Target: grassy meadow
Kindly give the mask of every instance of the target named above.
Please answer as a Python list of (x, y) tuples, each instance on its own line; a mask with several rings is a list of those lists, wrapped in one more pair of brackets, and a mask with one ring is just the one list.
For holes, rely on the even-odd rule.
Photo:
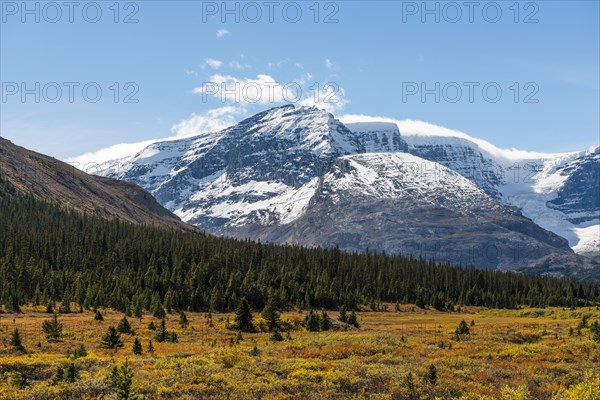
[[(114, 388), (109, 378), (113, 365), (122, 366), (126, 358), (133, 371), (130, 398), (149, 399), (391, 399), (600, 399), (600, 344), (594, 341), (588, 325), (600, 318), (598, 307), (571, 309), (555, 308), (507, 310), (464, 308), (459, 312), (441, 312), (403, 305), (399, 310), (390, 304), (384, 312), (357, 312), (360, 330), (334, 322), (334, 330), (310, 333), (302, 326), (307, 312), (287, 312), (282, 314), (282, 341), (274, 341), (270, 332), (242, 333), (230, 328), (234, 314), (185, 313), (190, 326), (180, 327), (180, 314), (167, 314), (166, 327), (177, 334), (178, 342), (156, 342), (154, 331), (147, 328), (151, 322), (158, 326), (160, 321), (147, 314), (141, 318), (127, 317), (136, 334), (122, 334), (123, 347), (116, 350), (102, 348), (101, 339), (109, 326), (117, 326), (124, 314), (101, 309), (105, 321), (95, 321), (93, 312), (59, 314), (63, 334), (57, 342), (49, 341), (42, 331), (43, 321), (53, 318), (42, 308), (24, 308), (20, 314), (0, 313), (0, 399), (107, 399), (128, 397)], [(18, 350), (11, 344), (15, 327), (19, 330), (24, 350)], [(74, 370), (71, 380), (56, 378), (58, 368)], [(134, 355), (132, 349), (136, 336), (142, 343), (142, 354)], [(455, 330), (464, 319), (469, 332), (458, 335)], [(86, 354), (75, 358), (73, 353), (82, 344)], [(255, 326), (264, 326), (259, 313), (254, 313)], [(153, 354), (147, 350), (150, 339), (154, 348)], [(330, 311), (329, 316), (337, 319), (337, 312)]]

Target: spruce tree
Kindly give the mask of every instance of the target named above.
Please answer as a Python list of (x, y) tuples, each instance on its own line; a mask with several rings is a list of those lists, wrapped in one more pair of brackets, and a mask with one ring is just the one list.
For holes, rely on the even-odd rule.
[(120, 333), (118, 331), (114, 326), (110, 326), (105, 334), (101, 339), (101, 343), (104, 348), (114, 349), (116, 350), (121, 347), (123, 347), (123, 342), (120, 337)]
[(117, 329), (120, 333), (133, 335), (134, 333), (130, 323), (129, 322), (126, 317), (123, 317), (120, 321), (117, 327)]
[(434, 364), (430, 364), (426, 373), (424, 374), (423, 379), (426, 382), (430, 384), (435, 385), (438, 379), (437, 374), (437, 369)]
[(357, 317), (354, 311), (352, 311), (348, 319), (348, 324), (353, 326), (357, 328), (360, 328), (360, 325), (357, 319)]
[(134, 355), (141, 355), (143, 350), (142, 348), (142, 344), (139, 338), (137, 337), (136, 337), (133, 344), (133, 348), (132, 350)]
[(155, 293), (152, 298), (151, 308), (151, 312), (155, 318), (157, 318), (161, 319), (166, 317), (166, 314), (164, 309), (160, 301), (160, 297), (158, 293)]
[(179, 321), (179, 325), (184, 329), (188, 327), (189, 326), (189, 322), (187, 317), (185, 313), (182, 311), (181, 310)]
[(279, 330), (279, 328), (274, 328), (271, 335), (270, 339), (274, 341), (283, 341), (284, 339)]
[(71, 311), (71, 298), (69, 289), (66, 289), (62, 299), (60, 309), (59, 307), (59, 312), (62, 313), (70, 313)]
[(339, 312), (338, 320), (344, 323), (347, 323), (348, 319), (347, 310), (345, 305), (342, 305)]
[(119, 366), (113, 366), (109, 375), (109, 380), (110, 384), (116, 395), (118, 400), (129, 400), (132, 394), (131, 390), (134, 373), (133, 369), (129, 365), (128, 359), (124, 359), (126, 360)]
[(326, 311), (322, 311), (320, 319), (320, 327), (321, 331), (327, 331), (331, 329), (332, 328), (332, 324), (330, 319)]
[(99, 310), (96, 310), (94, 318), (95, 321), (104, 321), (104, 320), (103, 316)]
[(248, 302), (244, 296), (239, 302), (236, 312), (235, 319), (236, 326), (238, 330), (245, 332), (251, 332), (254, 330), (252, 313)]
[(143, 316), (143, 311), (140, 303), (139, 300), (136, 299), (136, 301), (134, 307), (134, 316), (138, 318), (142, 318)]
[(414, 380), (412, 372), (408, 372), (404, 377), (401, 383), (401, 386), (409, 390), (409, 391), (413, 391), (414, 389)]
[(305, 320), (305, 325), (307, 330), (313, 332), (318, 332), (320, 329), (320, 320), (318, 314), (313, 310), (311, 310), (307, 316)]
[(598, 343), (600, 343), (600, 323), (597, 321), (595, 321), (595, 322), (591, 324), (590, 328), (592, 335), (592, 340)]
[(51, 385), (56, 385), (60, 383), (65, 380), (64, 372), (63, 368), (60, 366), (58, 366), (55, 375), (52, 380), (51, 383)]
[(8, 343), (18, 351), (23, 352), (25, 352), (25, 349), (22, 343), (22, 341), (20, 333), (18, 329), (19, 328), (15, 328), (11, 335), (10, 342)]
[(45, 334), (46, 338), (49, 342), (55, 342), (59, 341), (62, 335), (62, 331), (63, 325), (58, 319), (56, 313), (51, 320), (47, 320), (43, 321), (42, 329)]
[(455, 331), (456, 335), (467, 334), (467, 335), (470, 334), (470, 331), (468, 326), (465, 320), (462, 320), (459, 324)]
[(73, 358), (75, 359), (88, 356), (87, 355), (87, 350), (86, 350), (84, 345), (82, 344), (81, 344), (74, 350), (73, 354)]
[(270, 331), (274, 331), (275, 329), (279, 329), (280, 318), (280, 314), (276, 307), (276, 303), (272, 294), (269, 298), (267, 303), (261, 314), (265, 320), (267, 324), (267, 326)]
[(79, 373), (74, 363), (70, 363), (67, 368), (65, 379), (67, 382), (72, 383), (79, 379)]
[(22, 371), (16, 371), (11, 377), (11, 384), (19, 389), (24, 389), (31, 386), (31, 384), (28, 376), (26, 372)]
[(166, 327), (166, 323), (165, 319), (162, 319), (161, 322), (160, 326), (157, 328), (155, 336), (155, 340), (158, 342), (164, 342), (169, 341), (170, 337), (170, 335)]

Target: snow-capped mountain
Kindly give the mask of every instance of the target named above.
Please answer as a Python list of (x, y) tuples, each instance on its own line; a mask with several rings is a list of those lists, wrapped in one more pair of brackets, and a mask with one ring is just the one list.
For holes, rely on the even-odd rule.
[(516, 206), (537, 224), (567, 239), (570, 245), (577, 253), (595, 256), (600, 255), (600, 146), (586, 151), (560, 154), (543, 154), (501, 150), (492, 145), (457, 132), (443, 131), (429, 124), (412, 121), (347, 123), (347, 127), (355, 133), (371, 135), (373, 131), (388, 132), (397, 129), (406, 147), (406, 151), (428, 160), (437, 162), (457, 172), (475, 183), (493, 197), (505, 204)]
[[(155, 142), (135, 155), (101, 164), (101, 174), (137, 183), (154, 194), (158, 201), (186, 221), (215, 234), (285, 243), (333, 246), (354, 251), (369, 249), (395, 253), (399, 252), (488, 268), (517, 269), (534, 268), (538, 271), (569, 275), (579, 269), (589, 276), (590, 260), (572, 253), (569, 243), (577, 249), (590, 249), (590, 240), (598, 240), (588, 231), (598, 226), (598, 196), (590, 186), (598, 176), (598, 151), (556, 156), (520, 154), (502, 151), (485, 142), (448, 131), (440, 131), (425, 123), (385, 121), (355, 121), (345, 124), (327, 112), (314, 108), (284, 106), (265, 111), (224, 130), (179, 140)], [(561, 233), (567, 240), (549, 231)], [(571, 237), (564, 233), (573, 228)]]

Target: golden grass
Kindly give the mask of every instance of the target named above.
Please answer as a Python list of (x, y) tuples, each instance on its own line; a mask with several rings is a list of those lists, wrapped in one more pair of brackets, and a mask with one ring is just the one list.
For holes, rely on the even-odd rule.
[[(148, 342), (155, 334), (147, 328), (153, 317), (128, 318), (144, 347), (143, 355), (132, 355), (133, 336), (121, 335), (126, 345), (117, 352), (100, 347), (100, 338), (110, 325), (116, 326), (124, 314), (106, 310), (103, 323), (95, 321), (93, 312), (60, 315), (59, 319), (65, 325), (62, 342), (48, 343), (41, 330), (42, 321), (51, 317), (37, 309), (25, 309), (24, 314), (0, 314), (0, 399), (45, 399), (114, 398), (106, 379), (110, 367), (127, 357), (135, 370), (134, 389), (141, 398), (156, 399), (456, 399), (599, 399), (600, 345), (591, 341), (589, 329), (581, 329), (581, 335), (569, 335), (569, 328), (575, 329), (583, 314), (590, 314), (589, 322), (600, 319), (600, 311), (596, 308), (575, 309), (507, 310), (464, 309), (459, 313), (446, 313), (403, 306), (401, 312), (358, 312), (361, 329), (313, 333), (302, 330), (290, 331), (291, 338), (280, 342), (271, 342), (269, 333), (244, 333), (242, 342), (235, 343), (237, 332), (225, 329), (228, 314), (212, 314), (213, 327), (208, 327), (206, 314), (188, 313), (189, 328), (180, 329), (177, 315), (168, 315), (167, 326), (178, 333), (179, 343), (154, 343), (155, 355), (147, 354)], [(82, 378), (73, 384), (49, 385), (57, 367), (74, 361)], [(7, 345), (14, 327), (20, 328), (27, 354), (20, 354)], [(32, 387), (18, 390), (10, 381), (15, 371), (26, 371)], [(470, 326), (471, 334), (457, 339), (454, 330), (462, 319), (470, 323), (473, 319), (476, 326)], [(438, 382), (434, 385), (424, 382), (421, 378), (431, 363), (437, 367)], [(89, 355), (73, 361), (68, 356), (80, 343), (85, 345)], [(293, 312), (282, 315), (288, 321), (303, 320), (305, 314)], [(406, 384), (405, 378), (411, 372), (414, 378), (413, 388)], [(258, 356), (251, 353), (255, 345), (259, 350)], [(337, 312), (328, 312), (334, 318)]]

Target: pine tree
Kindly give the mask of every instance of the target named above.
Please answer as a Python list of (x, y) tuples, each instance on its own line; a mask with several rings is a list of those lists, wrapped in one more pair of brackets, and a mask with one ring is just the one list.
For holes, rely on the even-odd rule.
[(320, 330), (323, 331), (327, 331), (331, 329), (332, 328), (332, 324), (329, 318), (327, 313), (324, 311), (322, 311), (320, 319)]
[(71, 311), (71, 298), (69, 289), (66, 289), (62, 299), (60, 309), (59, 307), (59, 312), (62, 313), (70, 313)]
[(55, 375), (52, 380), (51, 383), (51, 385), (57, 385), (65, 379), (64, 372), (63, 368), (60, 366), (58, 366)]
[(30, 386), (31, 386), (28, 375), (23, 371), (16, 371), (11, 377), (11, 384), (19, 389), (24, 389)]
[(313, 332), (318, 332), (320, 329), (320, 320), (318, 314), (313, 310), (311, 310), (307, 316), (305, 320), (305, 325), (307, 330)]
[(109, 375), (109, 380), (110, 384), (116, 395), (118, 400), (129, 400), (131, 397), (131, 390), (133, 379), (134, 373), (133, 369), (129, 365), (127, 357), (122, 365), (118, 366), (113, 366)]
[(148, 347), (147, 346), (148, 352), (149, 354), (154, 355), (155, 349), (154, 351), (154, 347), (152, 341), (153, 340), (149, 340)]
[(72, 383), (79, 379), (79, 373), (74, 363), (70, 363), (67, 368), (67, 372), (65, 378), (66, 382)]
[(63, 325), (58, 319), (56, 313), (51, 320), (45, 320), (42, 325), (42, 329), (45, 334), (46, 338), (49, 342), (55, 342), (59, 341), (62, 335), (62, 331)]
[(166, 327), (166, 323), (165, 319), (162, 319), (161, 322), (160, 326), (157, 328), (155, 336), (155, 340), (158, 342), (164, 342), (169, 341), (170, 337), (170, 335)]
[(347, 323), (348, 319), (347, 310), (345, 305), (342, 305), (339, 312), (338, 320), (344, 323)]
[(254, 331), (253, 318), (249, 303), (244, 296), (240, 301), (237, 308), (235, 317), (235, 321), (237, 329), (244, 332), (250, 332)]
[(423, 379), (425, 382), (430, 384), (435, 385), (438, 379), (437, 374), (437, 370), (435, 366), (436, 365), (430, 364), (426, 373), (424, 374)]
[(120, 333), (118, 331), (115, 327), (111, 326), (102, 338), (101, 343), (103, 347), (116, 350), (124, 345), (120, 337)]
[(415, 301), (415, 305), (420, 308), (425, 308), (426, 305), (425, 300), (424, 290), (423, 288), (419, 286), (416, 291), (417, 292)]
[(280, 314), (277, 309), (275, 300), (273, 295), (270, 295), (267, 303), (261, 314), (267, 323), (267, 326), (270, 331), (274, 331), (275, 329), (279, 329), (280, 318)]
[(404, 377), (401, 383), (401, 386), (404, 387), (410, 391), (413, 391), (414, 389), (414, 380), (412, 372), (408, 372)]
[(187, 317), (185, 313), (182, 310), (180, 314), (179, 324), (183, 329), (187, 328), (189, 326), (189, 322)]
[(283, 341), (284, 339), (279, 330), (279, 328), (274, 328), (271, 335), (270, 339), (274, 341)]
[(142, 318), (143, 316), (143, 310), (139, 301), (137, 298), (134, 307), (134, 316), (138, 318)]
[(154, 331), (156, 331), (156, 326), (154, 322), (155, 321), (151, 321), (148, 326), (148, 329)]
[(134, 355), (141, 355), (143, 350), (142, 348), (142, 344), (139, 338), (136, 337), (133, 344), (133, 348), (132, 350)]
[(357, 317), (354, 311), (352, 311), (348, 319), (348, 324), (353, 326), (357, 328), (360, 328), (360, 325), (357, 319)]
[(75, 359), (88, 356), (87, 355), (87, 352), (84, 345), (82, 343), (81, 345), (77, 347), (73, 353), (73, 358)]
[(104, 321), (104, 320), (103, 316), (99, 310), (96, 310), (94, 320), (97, 321)]
[(133, 335), (135, 333), (134, 332), (129, 322), (126, 317), (123, 317), (120, 321), (117, 327), (117, 329), (120, 333)]
[(592, 340), (598, 343), (600, 343), (600, 323), (597, 321), (595, 321), (595, 322), (591, 324), (590, 329), (592, 333)]
[(18, 351), (23, 352), (25, 352), (25, 349), (22, 343), (22, 341), (20, 333), (18, 329), (19, 328), (15, 328), (11, 335), (10, 342), (8, 343)]
[(151, 310), (151, 312), (155, 318), (157, 318), (161, 319), (166, 317), (166, 314), (164, 309), (160, 301), (160, 297), (158, 293), (154, 293), (152, 297)]
[(467, 335), (470, 334), (470, 331), (468, 326), (465, 320), (462, 320), (459, 324), (455, 331), (456, 335), (467, 334)]

